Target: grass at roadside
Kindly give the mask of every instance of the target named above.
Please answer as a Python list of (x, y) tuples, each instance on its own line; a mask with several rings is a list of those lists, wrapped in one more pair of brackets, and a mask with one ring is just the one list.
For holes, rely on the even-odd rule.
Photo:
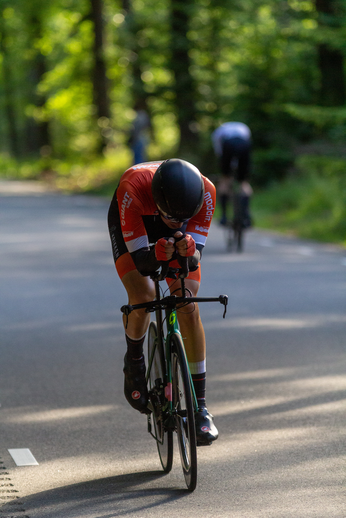
[(129, 151), (125, 147), (114, 153), (110, 153), (103, 158), (81, 161), (64, 161), (47, 158), (43, 158), (36, 160), (20, 162), (6, 156), (0, 155), (0, 178), (15, 180), (39, 180), (47, 184), (51, 187), (66, 193), (96, 193), (102, 195), (107, 195), (112, 191), (117, 183), (120, 176), (131, 165), (131, 156)]
[(297, 236), (320, 241), (338, 243), (346, 247), (346, 161), (342, 159), (332, 159), (328, 157), (309, 157), (305, 156), (300, 159), (296, 173), (283, 181), (272, 185), (263, 191), (255, 192), (252, 202), (252, 209), (256, 226), (290, 233)]

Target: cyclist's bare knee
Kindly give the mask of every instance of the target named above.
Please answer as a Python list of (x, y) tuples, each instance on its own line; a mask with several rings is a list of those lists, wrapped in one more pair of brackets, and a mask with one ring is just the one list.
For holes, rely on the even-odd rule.
[(153, 281), (149, 277), (145, 277), (140, 274), (137, 270), (133, 270), (124, 275), (122, 279), (122, 282), (128, 294), (129, 304), (136, 304), (150, 301), (154, 299), (155, 295), (155, 290)]

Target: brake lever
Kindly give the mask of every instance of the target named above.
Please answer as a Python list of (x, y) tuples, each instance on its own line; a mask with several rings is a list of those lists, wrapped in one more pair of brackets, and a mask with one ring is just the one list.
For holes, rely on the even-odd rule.
[(220, 295), (219, 298), (221, 304), (224, 305), (224, 310), (223, 317), (224, 319), (227, 311), (228, 300), (228, 296), (226, 295)]

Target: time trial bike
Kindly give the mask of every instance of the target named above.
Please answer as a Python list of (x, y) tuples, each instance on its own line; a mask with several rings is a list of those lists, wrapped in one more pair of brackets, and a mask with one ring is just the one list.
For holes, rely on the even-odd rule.
[[(146, 377), (149, 395), (148, 414), (148, 431), (155, 439), (162, 468), (167, 473), (171, 471), (173, 463), (173, 432), (177, 433), (177, 438), (184, 477), (188, 490), (192, 491), (196, 488), (197, 480), (197, 446), (194, 415), (198, 410), (197, 402), (182, 337), (179, 329), (176, 310), (185, 305), (203, 302), (220, 302), (224, 307), (223, 317), (225, 317), (228, 300), (227, 294), (216, 297), (192, 297), (190, 292), (185, 289), (185, 279), (188, 274), (187, 262), (186, 258), (180, 258), (181, 269), (170, 269), (167, 262), (162, 265), (161, 271), (151, 276), (155, 284), (155, 299), (149, 302), (133, 305), (123, 305), (121, 311), (128, 316), (132, 311), (145, 308), (146, 312), (155, 312), (156, 321), (151, 321), (148, 332), (148, 352)], [(181, 291), (181, 296), (172, 295), (163, 296), (159, 283), (167, 277), (180, 279)]]

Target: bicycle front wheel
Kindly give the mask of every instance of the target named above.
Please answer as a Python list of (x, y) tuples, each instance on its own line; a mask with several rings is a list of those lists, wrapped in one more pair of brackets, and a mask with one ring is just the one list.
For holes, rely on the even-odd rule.
[(153, 410), (151, 417), (154, 424), (154, 437), (155, 437), (160, 460), (163, 470), (167, 473), (172, 469), (173, 459), (173, 434), (171, 430), (167, 430), (164, 425), (164, 412), (163, 407), (165, 404), (165, 394), (166, 372), (164, 356), (164, 352), (158, 341), (156, 322), (151, 322), (148, 331), (148, 367), (149, 371), (148, 380), (148, 386), (149, 396), (152, 404)]
[(171, 338), (172, 364), (172, 381), (173, 403), (173, 409), (175, 413), (176, 427), (179, 448), (181, 461), (186, 484), (189, 490), (192, 491), (196, 488), (197, 478), (197, 461), (196, 438), (193, 401), (189, 373), (185, 351), (180, 334), (173, 334)]

